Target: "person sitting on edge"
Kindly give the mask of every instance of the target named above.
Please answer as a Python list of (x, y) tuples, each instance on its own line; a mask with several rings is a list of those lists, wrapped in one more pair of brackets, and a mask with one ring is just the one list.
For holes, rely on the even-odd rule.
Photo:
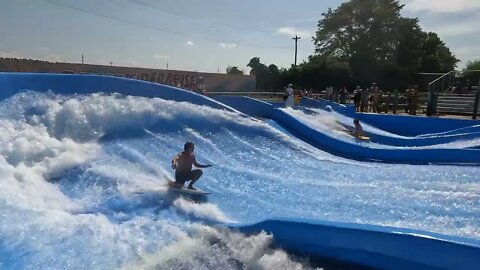
[(363, 136), (363, 129), (360, 123), (359, 119), (354, 119), (353, 124), (354, 122), (355, 128), (355, 129), (353, 133), (353, 135), (355, 138), (359, 138), (359, 137)]
[(177, 188), (183, 188), (186, 181), (191, 181), (189, 185), (188, 184), (188, 189), (195, 190), (193, 186), (194, 183), (199, 180), (203, 173), (202, 170), (198, 169), (192, 170), (192, 165), (198, 168), (205, 168), (213, 166), (211, 165), (202, 165), (197, 162), (194, 153), (194, 142), (186, 142), (184, 146), (184, 151), (178, 154), (172, 159), (171, 164), (172, 168), (175, 169), (175, 182), (171, 185)]

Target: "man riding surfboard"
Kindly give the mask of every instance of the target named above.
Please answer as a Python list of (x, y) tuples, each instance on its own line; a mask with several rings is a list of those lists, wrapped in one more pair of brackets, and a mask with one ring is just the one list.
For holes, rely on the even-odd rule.
[(194, 183), (199, 180), (203, 173), (202, 169), (196, 169), (192, 170), (192, 166), (199, 168), (207, 168), (213, 165), (205, 165), (199, 164), (196, 160), (194, 153), (194, 142), (186, 142), (184, 146), (184, 151), (178, 154), (172, 159), (171, 164), (172, 168), (175, 169), (175, 182), (172, 183), (171, 186), (177, 188), (183, 188), (185, 182), (190, 181), (187, 189), (196, 190), (193, 186)]

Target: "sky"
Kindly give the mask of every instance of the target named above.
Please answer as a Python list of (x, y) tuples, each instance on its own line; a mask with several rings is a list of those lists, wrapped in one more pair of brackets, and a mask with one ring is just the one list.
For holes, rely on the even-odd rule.
[[(0, 57), (28, 58), (52, 61), (80, 63), (83, 53), (85, 63), (94, 64), (141, 67), (162, 68), (208, 72), (225, 72), (227, 66), (236, 66), (248, 72), (247, 64), (252, 57), (260, 57), (261, 62), (287, 68), (294, 62), (294, 35), (300, 36), (298, 43), (298, 62), (301, 62), (314, 52), (312, 38), (322, 13), (329, 8), (334, 9), (345, 1), (337, 0), (200, 0), (0, 0)], [(480, 59), (480, 0), (399, 0), (405, 6), (401, 15), (408, 17), (418, 17), (423, 30), (436, 32), (461, 61), (457, 67), (462, 69), (469, 60)]]

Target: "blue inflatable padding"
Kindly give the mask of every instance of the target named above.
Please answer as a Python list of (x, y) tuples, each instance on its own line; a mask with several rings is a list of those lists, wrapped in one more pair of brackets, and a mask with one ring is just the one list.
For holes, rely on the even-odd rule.
[(478, 125), (480, 122), (476, 120), (456, 119), (414, 116), (390, 115), (373, 114), (363, 113), (356, 113), (356, 117), (372, 126), (379, 127), (387, 131), (401, 135), (408, 136), (417, 136), (427, 134), (446, 132), (457, 129)]
[(319, 108), (322, 109), (327, 110), (330, 108), (333, 110), (342, 114), (349, 117), (353, 117), (355, 113), (355, 106), (351, 105), (344, 105), (333, 102), (323, 99), (314, 99), (306, 97), (302, 97), (302, 98), (299, 105), (305, 107)]
[[(393, 137), (372, 133), (367, 133), (371, 140), (371, 141), (380, 144), (393, 146), (406, 147), (424, 146), (450, 143), (456, 141), (476, 139), (480, 138), (480, 125), (475, 126), (470, 126), (438, 134), (433, 134), (429, 136), (404, 138), (398, 137)], [(301, 102), (303, 106), (295, 107), (307, 114), (316, 114), (316, 112), (308, 109), (309, 107), (325, 109), (329, 106), (333, 110), (351, 118), (356, 117), (355, 112), (355, 107), (347, 105), (343, 105), (325, 100), (321, 99), (317, 100), (303, 97)], [(237, 97), (218, 97), (217, 100), (235, 107), (239, 110), (243, 110), (243, 107), (248, 108), (255, 107), (255, 104), (251, 102), (242, 101)], [(268, 118), (268, 116), (259, 116), (270, 110), (264, 106), (253, 111), (243, 112), (250, 115)], [(285, 103), (276, 102), (271, 104), (275, 108), (283, 107)], [(462, 124), (467, 123), (471, 123), (471, 121), (460, 120)], [(415, 117), (410, 117), (411, 121), (416, 121)], [(386, 120), (394, 121), (396, 118), (390, 118)], [(237, 102), (241, 102), (241, 106), (236, 105)], [(391, 116), (382, 115), (388, 117), (395, 117), (395, 115)]]
[(241, 112), (249, 115), (254, 117), (267, 118), (271, 118), (274, 108), (270, 103), (247, 97), (231, 96), (216, 96), (215, 99), (225, 105), (232, 107)]
[(259, 117), (268, 118), (274, 120), (292, 134), (317, 148), (335, 155), (351, 159), (362, 161), (373, 161), (395, 163), (424, 164), (449, 164), (480, 165), (480, 149), (386, 149), (370, 148), (358, 144), (354, 144), (336, 139), (320, 132), (299, 121), (294, 117), (280, 110), (275, 108), (268, 103), (247, 97), (230, 97), (217, 97), (216, 99), (223, 103), (240, 111), (255, 117)]
[[(329, 222), (278, 219), (247, 225), (234, 225), (230, 226), (246, 233), (257, 232), (263, 230), (273, 234), (277, 243), (286, 249), (374, 267), (389, 269), (476, 269), (480, 264), (479, 245), (478, 241), (440, 235), (418, 231), (383, 227)], [(92, 75), (46, 74), (12, 73), (0, 73), (0, 99), (8, 98), (23, 90), (46, 91), (62, 94), (88, 94), (97, 92), (118, 93), (137, 96), (154, 97), (178, 101), (187, 101), (195, 104), (233, 111), (234, 109), (207, 97), (173, 87), (141, 81), (115, 77)], [(220, 97), (226, 103), (234, 105), (247, 114), (274, 119), (278, 123), (298, 136), (302, 136), (316, 146), (329, 149), (343, 154), (361, 159), (370, 159), (369, 155), (376, 150), (345, 143), (341, 144), (336, 140), (318, 132), (301, 123), (293, 117), (275, 108), (268, 103), (246, 98), (230, 97)], [(392, 155), (399, 160), (410, 158), (411, 153), (394, 150), (374, 153), (377, 158)], [(460, 152), (456, 153), (447, 151), (442, 154), (455, 160), (462, 155), (469, 157), (469, 152)], [(417, 153), (422, 158), (427, 159), (441, 154), (423, 150)], [(428, 153), (422, 157), (421, 153)]]
[(324, 257), (381, 269), (477, 269), (480, 265), (480, 241), (458, 237), (448, 236), (416, 230), (388, 227), (337, 222), (291, 219), (271, 219), (253, 224), (239, 225), (231, 225), (229, 226), (247, 234), (263, 231), (273, 235), (275, 243), (285, 249), (315, 256)]
[[(434, 145), (443, 144), (449, 143), (457, 141), (462, 141), (476, 139), (480, 139), (480, 126), (476, 125), (440, 133), (428, 134), (423, 136), (411, 137), (396, 137), (388, 136), (376, 133), (366, 132), (366, 136), (370, 137), (372, 143), (373, 142), (379, 144), (402, 147), (413, 147)], [(312, 110), (307, 107), (303, 107), (299, 106), (294, 109), (301, 110), (307, 114), (317, 114), (317, 112)], [(353, 129), (353, 120), (351, 124), (345, 125)], [(344, 106), (340, 105), (336, 104), (339, 106)]]
[(466, 134), (480, 134), (480, 125), (476, 124), (478, 125), (469, 126), (455, 129), (444, 132), (435, 133), (429, 134), (424, 134), (417, 136), (420, 137), (429, 137), (448, 136)]
[(449, 143), (457, 141), (462, 141), (476, 139), (480, 139), (480, 132), (476, 132), (474, 133), (463, 133), (442, 136), (422, 137), (402, 138), (385, 136), (380, 134), (369, 133), (367, 134), (371, 139), (371, 141), (380, 144), (395, 146), (406, 147), (425, 146), (443, 144)]
[[(444, 144), (458, 141), (462, 141), (476, 139), (480, 139), (480, 126), (472, 126), (441, 133), (427, 134), (429, 135), (414, 137), (398, 137), (388, 136), (380, 134), (368, 132), (363, 132), (371, 139), (370, 141), (378, 144), (402, 147), (414, 147)], [(314, 115), (319, 113), (312, 110), (308, 107), (297, 106), (295, 109), (300, 110), (307, 114)], [(353, 119), (351, 124), (346, 125), (342, 123), (341, 124), (353, 130)]]
[(275, 108), (272, 118), (284, 126), (288, 131), (316, 147), (320, 149), (336, 155), (351, 159), (363, 161), (377, 161), (395, 163), (426, 164), (434, 163), (439, 164), (471, 164), (480, 165), (480, 152), (476, 149), (384, 149), (370, 148), (363, 146), (342, 141), (324, 134), (300, 122), (292, 116)]
[(210, 98), (182, 89), (160, 84), (125, 78), (111, 76), (67, 74), (29, 73), (0, 73), (0, 99), (5, 99), (21, 91), (30, 90), (41, 92), (50, 91), (61, 94), (87, 94), (99, 92), (112, 93), (119, 93), (125, 95), (140, 96), (153, 98), (155, 97), (182, 102), (183, 101), (199, 105), (203, 105), (219, 109), (223, 109), (233, 111), (235, 110)]
[[(333, 102), (321, 99), (317, 100), (303, 97), (300, 103), (301, 106), (324, 109), (329, 106), (334, 110), (348, 117), (357, 118), (366, 123), (389, 132), (405, 136), (416, 136), (424, 134), (440, 133), (480, 125), (480, 120), (455, 119), (426, 117), (416, 117), (399, 115), (362, 113), (356, 113), (354, 106), (348, 105), (347, 106), (338, 104)], [(478, 132), (478, 127), (476, 131)]]

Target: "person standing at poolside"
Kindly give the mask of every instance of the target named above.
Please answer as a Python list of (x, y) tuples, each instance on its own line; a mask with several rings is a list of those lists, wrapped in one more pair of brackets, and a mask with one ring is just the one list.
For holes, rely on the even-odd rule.
[(340, 89), (339, 94), (339, 103), (342, 104), (346, 104), (346, 103), (348, 92), (346, 88), (347, 87), (342, 87), (344, 88)]
[(393, 114), (396, 114), (397, 112), (398, 104), (400, 96), (398, 89), (394, 89), (393, 96)]
[(353, 99), (355, 106), (356, 113), (361, 111), (361, 101), (362, 89), (361, 91), (360, 86), (357, 86), (356, 90), (354, 92)]
[(370, 90), (372, 95), (371, 108), (372, 106), (371, 111), (376, 112), (374, 113), (379, 113), (379, 107), (381, 91), (378, 88), (376, 83), (372, 83)]
[(417, 106), (419, 94), (418, 91), (418, 87), (416, 84), (411, 91), (410, 94), (411, 97), (410, 102), (410, 114), (415, 115), (416, 115)]
[(392, 106), (392, 95), (390, 91), (386, 91), (388, 92), (383, 96), (384, 104), (384, 108), (383, 108), (385, 113), (388, 114), (390, 109)]
[(285, 106), (288, 107), (293, 107), (294, 105), (294, 91), (292, 87), (292, 84), (289, 84), (286, 90), (287, 97)]
[(409, 86), (405, 92), (406, 103), (405, 108), (405, 113), (409, 113), (410, 115), (411, 99), (411, 91), (413, 90), (411, 86)]
[(361, 112), (368, 112), (369, 102), (369, 94), (368, 87), (361, 90)]

